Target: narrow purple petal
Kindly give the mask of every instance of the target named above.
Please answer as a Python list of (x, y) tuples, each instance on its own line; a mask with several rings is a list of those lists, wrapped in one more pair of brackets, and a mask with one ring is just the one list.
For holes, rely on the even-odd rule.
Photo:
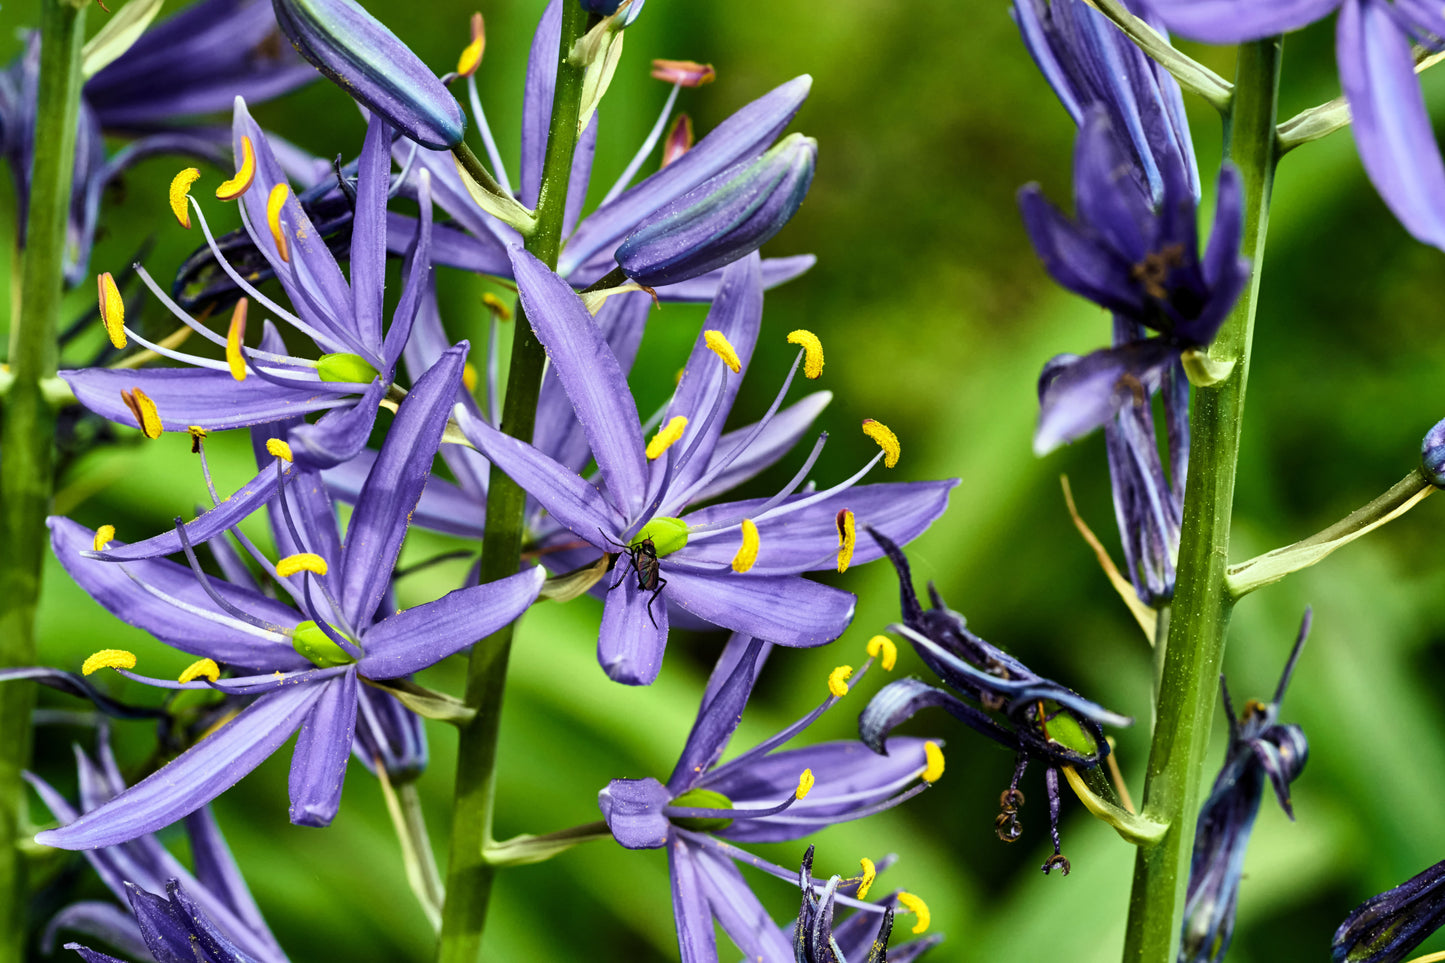
[(165, 430), (182, 432), (194, 424), (212, 430), (252, 426), (332, 407), (342, 402), (350, 390), (348, 386), (318, 382), (313, 386), (298, 388), (276, 385), (254, 375), (239, 383), (225, 371), (199, 369), (177, 369), (121, 370), (94, 368), (58, 372), (84, 406), (112, 421), (134, 427), (137, 420), (121, 398), (121, 391), (139, 387), (155, 404)]
[(718, 957), (713, 920), (698, 859), (701, 849), (688, 845), (678, 834), (672, 834), (669, 840), (669, 862), (674, 914), (678, 937), (681, 963), (716, 963)]
[[(659, 672), (668, 635), (668, 608), (664, 594), (658, 594), (654, 601), (655, 589), (638, 588), (638, 577), (630, 570), (610, 577), (621, 580), (608, 593), (599, 632), (598, 659), (604, 671), (614, 681), (629, 685), (651, 685)], [(619, 569), (628, 565), (628, 556), (624, 555), (616, 561)]]
[(562, 238), (569, 237), (577, 225), (586, 197), (595, 153), (599, 121), (595, 112), (588, 125), (579, 138), (573, 158), (573, 164), (569, 177), (568, 191), (562, 229)]
[[(510, 261), (504, 246), (489, 235), (474, 236), (447, 224), (437, 224), (432, 227), (431, 248), (431, 261), (435, 264), (472, 272), (506, 277), (511, 273)], [(417, 233), (417, 220), (397, 212), (388, 212), (388, 251), (399, 256), (411, 248)], [(437, 199), (437, 206), (447, 208)]]
[(713, 850), (700, 848), (693, 850), (699, 876), (707, 893), (707, 901), (716, 919), (747, 960), (768, 963), (785, 963), (793, 958), (791, 945), (744, 880), (741, 873), (731, 859)]
[(242, 926), (230, 935), (239, 942), (250, 940), (259, 941), (278, 958), (283, 955), (253, 898), (208, 807), (204, 807), (186, 817), (186, 828), (199, 887), (196, 891), (198, 902), (202, 893), (217, 900), (241, 922)]
[(550, 0), (542, 16), (531, 44), (524, 89), (519, 194), (519, 201), (529, 209), (536, 207), (540, 186), (551, 115), (561, 35), (562, 0)]
[(339, 809), (346, 768), (350, 756), (356, 719), (359, 681), (356, 671), (349, 671), (320, 685), (321, 694), (301, 723), (293, 755), (289, 781), (290, 819), (293, 824), (317, 827), (328, 826)]
[(1175, 357), (1177, 351), (1160, 339), (1156, 338), (1093, 352), (1085, 357), (1046, 367), (1041, 383), (1040, 417), (1034, 440), (1034, 452), (1043, 455), (1100, 427), (1126, 405), (1133, 403), (1144, 404), (1158, 387), (1164, 369)]
[(388, 387), (379, 380), (373, 382), (355, 404), (329, 411), (314, 423), (297, 425), (288, 435), (297, 464), (314, 469), (326, 469), (351, 459), (365, 447), (374, 426), (380, 400), (385, 396)]
[(408, 252), (402, 274), (403, 289), (382, 346), (382, 359), (389, 365), (385, 375), (389, 378), (394, 376), (394, 366), (408, 342), (415, 323), (429, 296), (434, 297), (431, 253), (432, 223), (432, 200), (429, 177), (421, 177), (417, 195), (420, 214), (416, 235)]
[[(484, 530), (485, 506), (474, 497), (453, 484), (433, 475), (428, 479), (412, 516), (413, 524), (422, 528), (468, 538), (480, 539)], [(365, 450), (355, 458), (324, 473), (327, 488), (342, 502), (355, 504), (376, 455), (375, 451)]]
[(782, 645), (794, 647), (811, 647), (823, 644), (840, 636), (852, 619), (855, 601), (852, 594), (795, 576), (761, 576), (691, 572), (663, 565), (663, 575), (669, 580), (666, 592), (668, 599), (693, 615), (719, 626)]
[(765, 644), (759, 640), (735, 635), (729, 642), (730, 648), (735, 640), (744, 640), (745, 644), (732, 669), (714, 696), (705, 702), (688, 736), (681, 754), (667, 785), (673, 795), (679, 795), (691, 788), (718, 762), (738, 724), (755, 682), (757, 663)]
[(1019, 190), (1018, 199), (1025, 226), (1033, 245), (1047, 272), (1062, 286), (1085, 298), (1111, 309), (1137, 316), (1141, 310), (1135, 284), (1130, 273), (1130, 265), (1066, 217), (1044, 197), (1038, 186), (1030, 184)]
[(1191, 39), (1214, 44), (1231, 44), (1255, 40), (1298, 29), (1325, 17), (1340, 4), (1341, 0), (1214, 0), (1148, 0), (1150, 6), (1171, 30)]
[[(41, 952), (52, 953), (59, 932), (64, 931), (99, 940), (137, 958), (144, 958), (148, 953), (133, 917), (114, 903), (88, 900), (69, 904), (47, 922), (41, 941)], [(109, 960), (113, 958), (89, 951), (80, 955), (89, 960)]]
[(380, 345), (382, 341), (382, 320), (387, 228), (386, 212), (390, 179), (392, 131), (380, 114), (372, 113), (359, 158), (350, 255), (352, 310), (362, 344)]

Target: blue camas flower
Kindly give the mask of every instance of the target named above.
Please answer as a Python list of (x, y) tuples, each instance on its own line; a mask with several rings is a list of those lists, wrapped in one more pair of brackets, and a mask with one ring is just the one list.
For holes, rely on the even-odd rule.
[[(926, 789), (943, 774), (943, 756), (937, 744), (914, 738), (890, 739), (888, 757), (875, 756), (857, 742), (833, 742), (800, 749), (778, 751), (848, 693), (851, 667), (841, 666), (828, 677), (829, 696), (816, 709), (767, 740), (722, 764), (718, 764), (740, 720), (768, 647), (758, 639), (733, 636), (709, 681), (699, 713), (667, 784), (651, 779), (615, 779), (599, 794), (599, 807), (617, 842), (628, 849), (668, 848), (679, 944), (684, 963), (710, 963), (718, 959), (713, 933), (714, 917), (749, 959), (789, 961), (792, 949), (733, 864), (736, 859), (784, 880), (797, 880), (797, 874), (757, 858), (731, 843), (790, 841), (829, 826), (890, 808)], [(883, 906), (850, 899), (849, 904), (881, 916)], [(872, 659), (852, 679), (861, 678)]]
[(1445, 861), (1441, 861), (1396, 887), (1367, 900), (1349, 914), (1334, 934), (1332, 956), (1334, 963), (1399, 963), (1445, 923)]
[[(285, 442), (269, 440), (276, 481), (267, 490), (242, 491), (185, 527), (130, 546), (112, 542), (113, 530), (94, 533), (62, 517), (51, 520), (55, 553), (72, 577), (108, 610), (169, 644), (202, 657), (177, 683), (130, 674), (135, 657), (115, 652), (100, 654), (91, 665), (109, 665), (138, 680), (169, 689), (208, 688), (257, 698), (231, 721), (151, 776), (67, 826), (38, 835), (38, 842), (64, 848), (88, 848), (121, 842), (165, 826), (216, 797), (266, 758), (299, 729), (290, 780), (292, 822), (326, 826), (336, 813), (359, 714), (367, 712), (359, 689), (368, 680), (395, 680), (437, 662), (516, 618), (538, 596), (544, 572), (536, 567), (494, 583), (463, 589), (397, 614), (389, 600), (392, 571), (414, 507), (427, 478), (457, 389), (466, 346), (462, 343), (421, 379), (403, 401), (351, 516), (344, 541), (319, 473), (291, 463)], [(216, 580), (199, 573), (191, 545), (220, 535), (262, 502), (281, 514), (279, 548), (286, 554), (275, 564), (255, 553), (293, 604), (275, 600), (251, 586)], [(156, 558), (183, 550), (191, 568)], [(222, 665), (236, 667), (240, 676), (220, 679)]]
[(1225, 762), (1202, 809), (1197, 826), (1186, 899), (1179, 963), (1210, 963), (1223, 959), (1232, 935), (1245, 854), (1266, 785), (1271, 785), (1284, 811), (1293, 819), (1288, 786), (1299, 776), (1307, 760), (1308, 746), (1300, 726), (1278, 723), (1279, 706), (1308, 633), (1311, 619), (1307, 609), (1296, 641), (1272, 701), (1267, 705), (1251, 700), (1238, 720), (1221, 677), (1222, 698), (1230, 727), (1230, 739)]
[(967, 630), (964, 617), (949, 608), (930, 584), (931, 609), (923, 609), (913, 587), (908, 562), (899, 547), (872, 529), (869, 533), (893, 562), (900, 580), (903, 623), (890, 627), (910, 640), (920, 657), (958, 696), (910, 677), (889, 683), (875, 695), (858, 719), (861, 739), (876, 752), (888, 751), (883, 739), (897, 726), (924, 708), (941, 707), (977, 732), (1016, 752), (1014, 777), (1002, 795), (996, 830), (1001, 841), (1014, 842), (1022, 833), (1017, 814), (1025, 801), (1018, 785), (1032, 760), (1044, 764), (1053, 854), (1041, 867), (1046, 874), (1057, 867), (1067, 876), (1071, 864), (1060, 853), (1058, 819), (1061, 800), (1058, 783), (1060, 767), (1092, 768), (1110, 751), (1101, 726), (1127, 726), (1133, 721), (1109, 711), (1056, 682), (1037, 675), (1016, 659)]

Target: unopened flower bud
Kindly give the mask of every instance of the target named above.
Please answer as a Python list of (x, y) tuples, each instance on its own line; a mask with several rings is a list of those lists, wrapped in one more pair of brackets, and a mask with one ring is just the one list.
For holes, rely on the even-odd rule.
[(431, 149), (449, 149), (462, 142), (466, 122), (458, 104), (430, 69), (385, 26), (352, 0), (273, 0), (277, 21), (291, 43), (304, 58), (363, 105), (379, 114), (406, 136)]
[(776, 234), (798, 210), (812, 182), (816, 161), (816, 141), (794, 133), (754, 160), (728, 169), (659, 210), (631, 233), (617, 249), (616, 260), (630, 278), (650, 288), (690, 279), (748, 255)]
[(1445, 420), (1441, 420), (1429, 431), (1422, 442), (1422, 467), (1426, 478), (1437, 487), (1445, 487)]

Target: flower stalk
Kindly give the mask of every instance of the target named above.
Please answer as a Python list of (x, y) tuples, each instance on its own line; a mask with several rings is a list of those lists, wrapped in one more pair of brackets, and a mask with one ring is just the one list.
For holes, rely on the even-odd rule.
[(1216, 385), (1196, 389), (1191, 421), (1191, 463), (1187, 482), (1176, 587), (1145, 786), (1142, 817), (1169, 826), (1157, 845), (1141, 846), (1137, 854), (1123, 959), (1151, 963), (1171, 963), (1177, 944), (1225, 637), (1233, 601), (1226, 579), (1230, 525), (1251, 344), (1262, 265), (1273, 176), (1279, 153), (1275, 126), (1282, 43), (1277, 37), (1240, 46), (1231, 110), (1226, 120), (1226, 152), (1242, 174), (1245, 198), (1243, 253), (1253, 261), (1249, 284), (1209, 350), (1212, 360), (1235, 363), (1230, 375)]
[[(85, 0), (44, 0), (41, 5), (41, 55), (31, 192), (20, 286), (21, 309), (13, 313), (9, 351), (10, 383), (5, 399), (0, 444), (4, 457), (0, 473), (0, 542), (8, 547), (0, 571), (0, 597), (6, 600), (0, 615), (0, 669), (36, 664), (35, 616), (48, 535), (45, 520), (52, 496), (54, 414), (42, 384), (55, 376), (57, 364), (56, 329), (62, 294), (67, 217), (70, 203), (79, 105)], [(26, 787), (21, 775), (29, 760), (33, 688), (21, 685), (0, 687), (0, 812), (0, 963), (11, 963), (25, 958), (24, 910), (29, 903), (19, 842)]]
[[(496, 754), (508, 659), (515, 625), (506, 627), (476, 644), (470, 656), (465, 703), (478, 711), (474, 718), (459, 728), (457, 771), (444, 902), (437, 958), (440, 963), (473, 963), (478, 957), (496, 865), (485, 858), (484, 850), (493, 844), (492, 830), (496, 785)], [(526, 237), (525, 249), (554, 269), (557, 264), (571, 168), (576, 145), (584, 69), (570, 61), (570, 51), (587, 29), (587, 12), (580, 3), (564, 2), (554, 99), (533, 232)], [(525, 492), (502, 473), (494, 471), (488, 493), (481, 571), (483, 583), (516, 572), (524, 537)], [(545, 359), (544, 349), (519, 310), (511, 354), (501, 426), (506, 435), (531, 441)]]

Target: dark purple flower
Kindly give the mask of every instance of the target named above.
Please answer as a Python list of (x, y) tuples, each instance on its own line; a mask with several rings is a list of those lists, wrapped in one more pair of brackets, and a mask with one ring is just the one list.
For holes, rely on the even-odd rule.
[[(733, 863), (735, 859), (785, 880), (797, 879), (797, 874), (757, 858), (731, 842), (776, 842), (796, 839), (826, 827), (888, 809), (924, 790), (942, 774), (943, 757), (936, 744), (912, 737), (889, 740), (890, 755), (879, 758), (859, 743), (833, 742), (801, 749), (778, 751), (847, 693), (847, 674), (840, 668), (829, 679), (830, 695), (816, 709), (767, 740), (722, 764), (717, 764), (739, 722), (768, 646), (756, 639), (734, 635), (708, 684), (704, 701), (668, 783), (650, 779), (614, 779), (599, 795), (599, 806), (617, 842), (628, 849), (668, 848), (675, 913), (683, 963), (717, 960), (712, 920), (716, 919), (749, 959), (789, 960), (788, 940), (769, 918)], [(850, 904), (881, 915), (883, 907), (850, 899)]]
[(1441, 861), (1396, 887), (1367, 900), (1349, 914), (1334, 934), (1332, 957), (1335, 963), (1398, 963), (1445, 923), (1445, 861)]
[[(803, 858), (798, 880), (802, 895), (802, 905), (797, 920), (791, 924), (795, 963), (909, 963), (943, 940), (939, 933), (890, 950), (889, 946), (894, 920), (894, 912), (900, 893), (895, 892), (877, 904), (886, 908), (880, 920), (874, 913), (856, 912), (840, 924), (834, 925), (838, 895), (847, 882), (836, 874), (819, 891), (811, 875), (814, 847), (810, 845)], [(864, 895), (860, 888), (858, 898)]]
[(1243, 716), (1236, 720), (1227, 689), (1221, 676), (1222, 697), (1230, 728), (1230, 740), (1224, 765), (1199, 815), (1192, 858), (1178, 963), (1211, 963), (1222, 959), (1230, 943), (1246, 850), (1266, 784), (1272, 785), (1283, 810), (1293, 819), (1288, 786), (1300, 775), (1308, 756), (1308, 746), (1300, 726), (1277, 722), (1279, 706), (1308, 633), (1311, 617), (1307, 609), (1296, 641), (1272, 701), (1266, 705), (1252, 700), (1246, 704)]
[(1017, 787), (1031, 760), (1044, 764), (1054, 854), (1042, 866), (1045, 873), (1058, 866), (1067, 876), (1071, 865), (1060, 853), (1058, 818), (1060, 803), (1058, 769), (1064, 766), (1092, 768), (1110, 751), (1101, 726), (1128, 726), (1133, 720), (1114, 714), (1062, 685), (1034, 673), (1015, 658), (970, 632), (960, 614), (948, 608), (931, 584), (929, 588), (933, 609), (923, 609), (915, 592), (907, 559), (893, 541), (870, 529), (869, 533), (898, 569), (903, 623), (890, 627), (910, 640), (922, 660), (960, 697), (911, 677), (889, 683), (875, 695), (858, 719), (861, 739), (877, 752), (887, 752), (883, 739), (897, 726), (924, 708), (941, 707), (977, 732), (1016, 752), (1014, 776), (1001, 798), (1001, 812), (995, 823), (1000, 840), (1011, 843), (1022, 833), (1017, 814), (1025, 799)]
[[(214, 922), (180, 885), (179, 880), (171, 879), (164, 885), (167, 895), (164, 899), (128, 882), (124, 886), (144, 942), (145, 955), (158, 963), (264, 963), (264, 958), (253, 957), (231, 940), (230, 935)], [(68, 943), (65, 948), (73, 950), (89, 963), (124, 963), (115, 958), (75, 943)], [(278, 955), (269, 959), (286, 959)]]
[(1187, 37), (1211, 43), (1234, 43), (1251, 41), (1303, 27), (1339, 8), (1336, 43), (1340, 80), (1350, 108), (1358, 151), (1367, 173), (1386, 204), (1412, 236), (1437, 247), (1445, 247), (1445, 169), (1414, 68), (1413, 42), (1438, 51), (1445, 36), (1445, 9), (1421, 0), (1172, 0), (1148, 0), (1151, 6), (1168, 27)]

